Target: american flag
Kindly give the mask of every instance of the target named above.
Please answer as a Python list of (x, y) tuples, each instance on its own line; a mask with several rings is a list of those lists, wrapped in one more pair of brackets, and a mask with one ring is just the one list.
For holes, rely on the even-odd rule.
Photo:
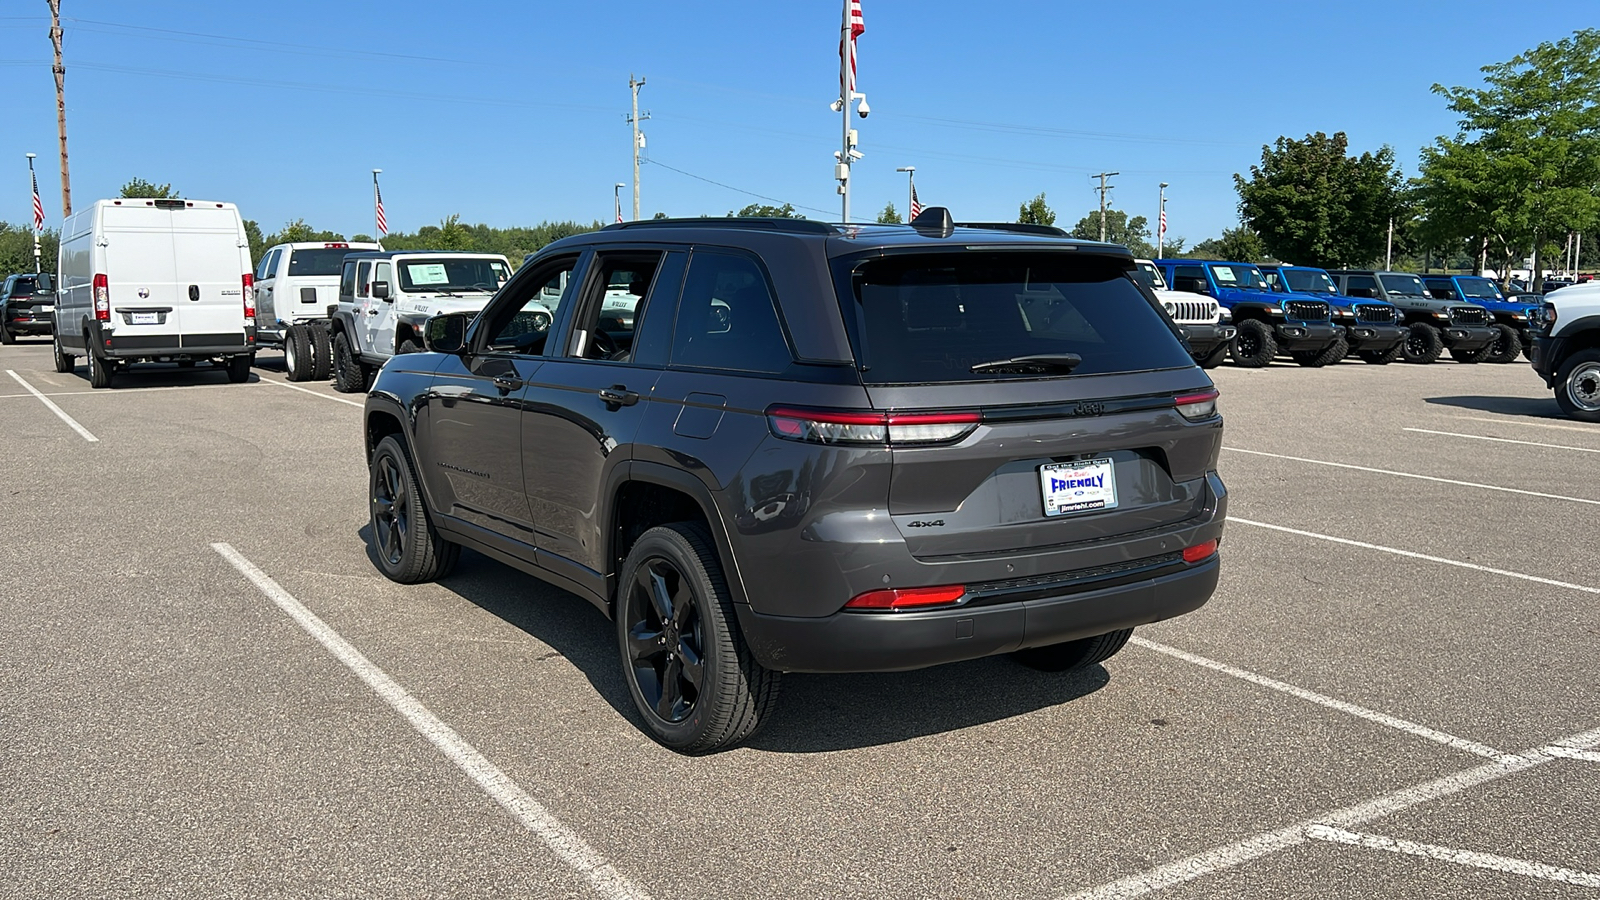
[(388, 235), (386, 218), (383, 203), (381, 196), (381, 192), (375, 177), (374, 181), (375, 195), (375, 214), (376, 226), (380, 237)]
[(45, 214), (37, 184), (37, 176), (30, 168), (30, 174), (32, 178), (32, 196), (34, 228), (36, 232), (42, 231), (45, 220)]
[(922, 213), (923, 207), (918, 198), (913, 181), (910, 187), (910, 206), (909, 208), (910, 218), (914, 220)]
[(615, 219), (617, 223), (623, 223), (622, 209), (620, 203), (620, 196), (615, 194), (614, 193), (615, 209)]
[(1158, 239), (1158, 243), (1164, 243), (1164, 238), (1167, 228), (1167, 216), (1163, 207), (1159, 212)]
[(847, 105), (851, 98), (850, 93), (854, 91), (856, 76), (856, 39), (865, 31), (860, 0), (848, 0), (850, 25), (848, 39), (842, 37), (840, 51), (843, 62), (848, 51), (848, 75), (842, 74), (842, 99)]

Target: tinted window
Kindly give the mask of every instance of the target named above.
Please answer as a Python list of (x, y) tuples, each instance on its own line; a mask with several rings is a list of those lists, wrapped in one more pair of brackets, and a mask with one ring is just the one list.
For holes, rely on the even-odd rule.
[(497, 259), (438, 257), (434, 258), (405, 258), (398, 262), (401, 290), (409, 292), (435, 292), (449, 290), (465, 290), (496, 291), (511, 275), (507, 264)]
[(661, 261), (661, 253), (601, 254), (596, 264), (598, 269), (593, 289), (581, 308), (582, 318), (575, 327), (569, 355), (595, 360), (630, 361), (637, 319), (643, 316), (643, 300), (648, 294)]
[(370, 274), (371, 264), (368, 262), (359, 262), (358, 267), (356, 281), (357, 296), (364, 297), (369, 295)]
[[(1350, 275), (1345, 277), (1345, 294), (1352, 296), (1365, 296), (1375, 298), (1379, 296), (1377, 292), (1378, 288), (1376, 279), (1369, 275)], [(1357, 291), (1364, 291), (1364, 294), (1358, 294)]]
[(1173, 288), (1177, 290), (1204, 294), (1209, 292), (1203, 269), (1199, 266), (1178, 266), (1174, 268)]
[[(858, 309), (849, 312), (861, 325), (856, 350), (864, 381), (870, 384), (918, 384), (989, 380), (1016, 376), (972, 369), (975, 365), (1039, 354), (1078, 354), (1083, 360), (1072, 373), (1080, 375), (1189, 366), (1194, 363), (1164, 320), (1139, 291), (1124, 268), (1113, 260), (1056, 253), (1023, 254), (965, 254), (900, 255), (864, 263), (855, 271), (851, 286)], [(1058, 373), (1018, 367), (1025, 378)]]
[(290, 276), (322, 276), (339, 274), (345, 254), (351, 251), (347, 248), (309, 248), (290, 250), (289, 266), (286, 274)]
[(673, 364), (772, 373), (784, 371), (792, 359), (764, 272), (754, 261), (743, 256), (697, 251), (691, 258), (680, 305), (671, 359)]
[(578, 261), (578, 257), (571, 257), (542, 266), (496, 298), (497, 302), (486, 310), (483, 325), (489, 336), (486, 343), (486, 349), (542, 356), (556, 309), (570, 284), (572, 271)]
[(341, 296), (350, 297), (354, 295), (355, 290), (356, 278), (355, 271), (356, 267), (354, 261), (344, 263), (341, 278), (339, 291)]

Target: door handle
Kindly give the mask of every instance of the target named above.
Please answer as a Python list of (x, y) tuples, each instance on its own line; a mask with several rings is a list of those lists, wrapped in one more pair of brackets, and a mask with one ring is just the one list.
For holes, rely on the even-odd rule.
[(494, 378), (493, 382), (497, 389), (503, 393), (508, 393), (512, 391), (517, 390), (525, 386), (526, 382), (520, 380), (509, 376), (502, 375)]
[(604, 401), (608, 408), (614, 411), (622, 407), (635, 405), (639, 399), (639, 394), (626, 389), (625, 385), (614, 385), (610, 388), (598, 390), (598, 396)]
[(375, 309), (367, 310), (367, 315), (374, 316), (379, 314), (379, 310)]

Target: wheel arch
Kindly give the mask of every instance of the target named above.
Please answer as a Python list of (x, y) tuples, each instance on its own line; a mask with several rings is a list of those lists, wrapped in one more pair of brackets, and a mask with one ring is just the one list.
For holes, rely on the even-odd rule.
[(606, 576), (606, 593), (614, 615), (617, 586), (623, 563), (636, 539), (650, 528), (677, 521), (696, 521), (704, 525), (711, 534), (734, 600), (745, 604), (748, 600), (726, 530), (711, 490), (700, 480), (689, 474), (658, 463), (636, 461), (614, 468), (606, 496), (610, 505), (607, 512), (609, 520), (607, 561), (611, 570)]

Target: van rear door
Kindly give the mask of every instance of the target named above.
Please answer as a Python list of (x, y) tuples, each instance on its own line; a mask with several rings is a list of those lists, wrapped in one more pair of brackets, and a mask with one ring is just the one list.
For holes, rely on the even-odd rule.
[(94, 275), (106, 275), (111, 309), (110, 323), (118, 335), (146, 339), (139, 342), (148, 346), (178, 347), (186, 298), (179, 285), (173, 248), (172, 211), (151, 205), (131, 206), (105, 205), (101, 211), (100, 233), (96, 237), (105, 247), (105, 270)]
[(220, 204), (195, 204), (171, 209), (172, 249), (177, 284), (182, 297), (182, 325), (185, 345), (214, 347), (244, 344), (244, 313), (243, 276), (251, 270), (241, 245), (242, 229), (237, 209)]

